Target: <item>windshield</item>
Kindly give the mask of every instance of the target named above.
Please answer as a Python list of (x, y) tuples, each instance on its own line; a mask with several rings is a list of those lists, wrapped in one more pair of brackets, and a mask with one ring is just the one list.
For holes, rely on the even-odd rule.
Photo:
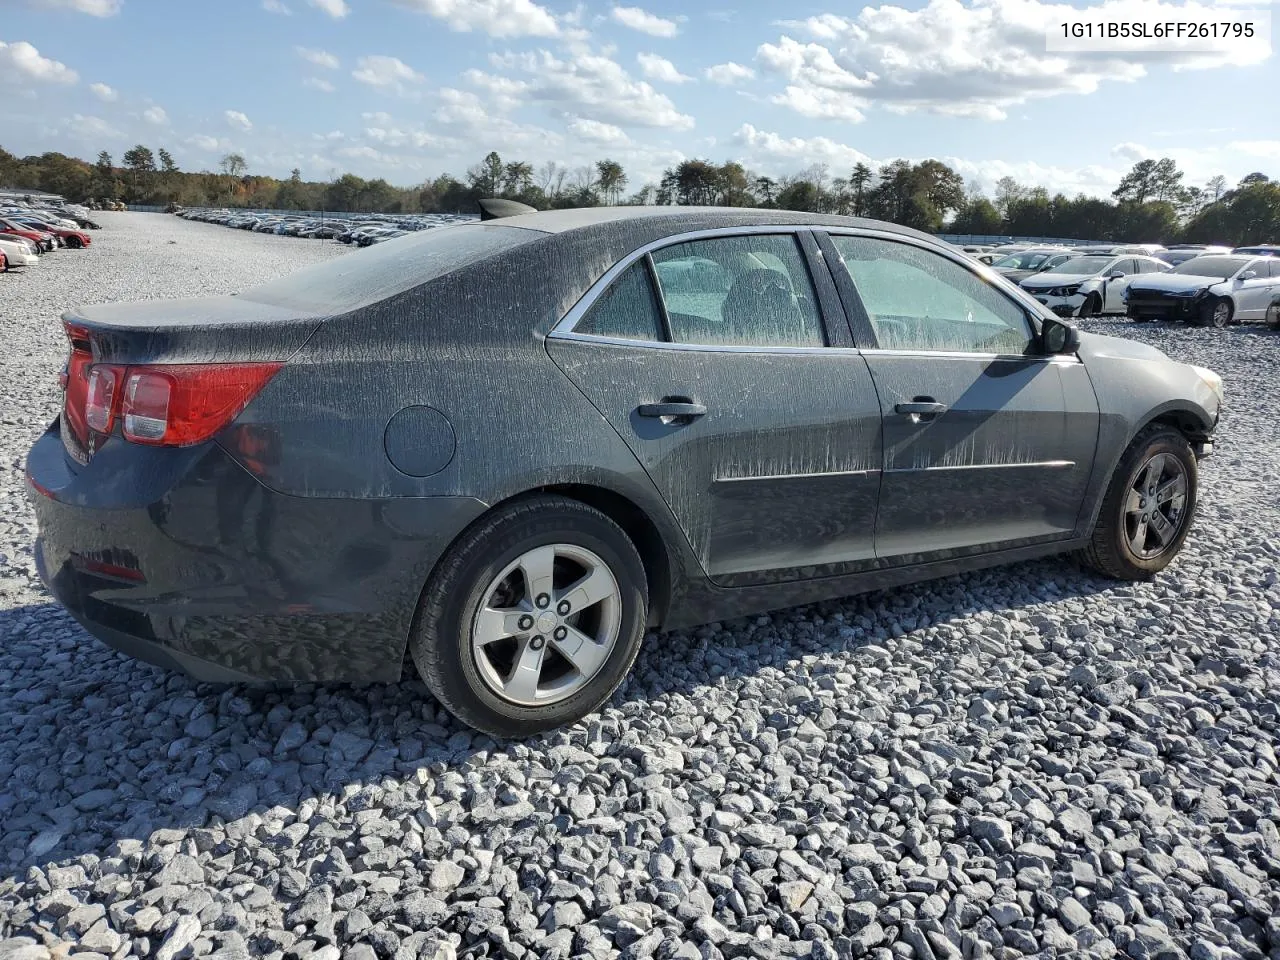
[(1247, 261), (1242, 258), (1200, 256), (1174, 267), (1169, 273), (1174, 274), (1210, 277), (1225, 279), (1234, 275)]
[(1091, 275), (1104, 269), (1114, 258), (1110, 256), (1083, 256), (1070, 259), (1054, 268), (1055, 273), (1086, 275)]
[(457, 269), (543, 237), (541, 232), (489, 224), (469, 223), (437, 227), (331, 261), (324, 261), (239, 294), (243, 299), (275, 305), (288, 306), (336, 315), (405, 291)]

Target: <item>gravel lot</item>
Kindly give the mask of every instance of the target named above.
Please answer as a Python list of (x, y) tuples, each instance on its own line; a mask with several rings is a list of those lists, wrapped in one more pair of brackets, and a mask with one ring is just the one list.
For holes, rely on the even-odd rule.
[(257, 235), (155, 215), (105, 214), (90, 251), (57, 253), (25, 276), (0, 276), (8, 332), (0, 445), (6, 498), (0, 527), (0, 958), (62, 957), (69, 942), (84, 956), (322, 958), (792, 957), (963, 958), (1028, 956), (1280, 957), (1280, 594), (1275, 567), (1280, 550), (1277, 337), (1253, 326), (1217, 332), (1099, 322), (1092, 326), (1140, 338), (1225, 375), (1229, 402), (1218, 453), (1204, 465), (1201, 513), (1184, 556), (1152, 585), (1116, 586), (1054, 560), (655, 637), (609, 708), (573, 729), (522, 745), (497, 745), (454, 724), (416, 682), (366, 689), (308, 686), (275, 690), (201, 686), (105, 651), (53, 605), (33, 574), (33, 517), (21, 490), (25, 449), (55, 411), (65, 346), (56, 316), (73, 303), (230, 291), (344, 251), (340, 245)]

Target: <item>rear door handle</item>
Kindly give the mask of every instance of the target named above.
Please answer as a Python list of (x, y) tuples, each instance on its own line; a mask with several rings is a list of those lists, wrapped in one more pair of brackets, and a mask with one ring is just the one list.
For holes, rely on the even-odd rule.
[(642, 404), (637, 408), (637, 414), (642, 417), (655, 418), (670, 418), (680, 420), (691, 420), (705, 415), (708, 411), (704, 405), (687, 401), (667, 401), (662, 402)]
[(914, 401), (912, 402), (898, 403), (895, 407), (895, 412), (901, 415), (909, 415), (916, 416), (941, 414), (948, 410), (948, 405), (932, 401)]

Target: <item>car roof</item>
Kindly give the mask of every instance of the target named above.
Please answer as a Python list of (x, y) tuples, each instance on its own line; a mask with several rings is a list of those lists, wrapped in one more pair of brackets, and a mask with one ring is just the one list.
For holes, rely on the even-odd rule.
[(870, 219), (772, 209), (686, 206), (636, 206), (632, 207), (594, 207), (544, 211), (492, 219), (484, 223), (556, 234), (616, 223), (621, 232), (637, 221), (645, 220), (656, 226), (661, 224), (671, 236), (687, 231), (740, 226), (788, 226), (805, 225), (875, 229), (939, 242), (936, 237), (908, 227)]

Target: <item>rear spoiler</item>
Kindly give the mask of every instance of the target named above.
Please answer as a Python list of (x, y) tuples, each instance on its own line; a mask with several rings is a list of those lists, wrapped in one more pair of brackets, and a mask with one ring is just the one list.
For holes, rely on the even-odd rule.
[(478, 201), (481, 213), (481, 220), (484, 221), (538, 212), (537, 208), (512, 200), (500, 198), (485, 198)]

